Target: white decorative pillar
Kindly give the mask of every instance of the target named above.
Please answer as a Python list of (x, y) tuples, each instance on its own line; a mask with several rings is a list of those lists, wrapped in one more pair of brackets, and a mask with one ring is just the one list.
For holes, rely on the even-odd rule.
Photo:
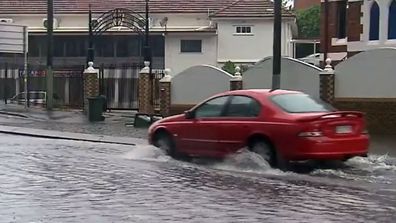
[(242, 90), (243, 88), (243, 79), (240, 72), (241, 70), (241, 69), (238, 65), (235, 69), (236, 73), (235, 71), (234, 77), (230, 80), (230, 90)]

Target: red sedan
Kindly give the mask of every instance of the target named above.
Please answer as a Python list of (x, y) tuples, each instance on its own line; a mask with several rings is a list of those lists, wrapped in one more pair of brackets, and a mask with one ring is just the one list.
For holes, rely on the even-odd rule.
[(149, 129), (149, 142), (154, 145), (164, 150), (171, 156), (205, 157), (222, 158), (232, 153), (235, 153), (246, 147), (251, 151), (259, 154), (273, 166), (281, 166), (289, 161), (312, 160), (344, 160), (356, 156), (367, 156), (369, 144), (369, 136), (366, 130), (364, 117), (363, 113), (352, 111), (337, 111), (326, 103), (316, 100), (301, 92), (281, 90), (241, 90), (222, 93), (212, 97), (182, 114), (165, 118), (154, 123)]

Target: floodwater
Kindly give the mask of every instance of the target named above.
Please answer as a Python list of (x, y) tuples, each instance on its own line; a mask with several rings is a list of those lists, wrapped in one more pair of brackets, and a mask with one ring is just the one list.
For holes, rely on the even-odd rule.
[(315, 169), (304, 173), (286, 172), (270, 168), (266, 163), (253, 153), (245, 152), (221, 161), (206, 161), (184, 162), (171, 159), (156, 148), (145, 145), (135, 147), (105, 144), (44, 139), (6, 135), (0, 135), (0, 222), (151, 222), (326, 222), (393, 222), (396, 215), (396, 157), (370, 155), (366, 158), (355, 158), (346, 162), (345, 165)]

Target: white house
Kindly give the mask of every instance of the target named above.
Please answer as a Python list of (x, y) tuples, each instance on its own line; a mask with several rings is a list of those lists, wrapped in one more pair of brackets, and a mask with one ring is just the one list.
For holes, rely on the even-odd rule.
[[(178, 73), (193, 65), (205, 64), (219, 66), (228, 60), (241, 64), (249, 64), (254, 63), (272, 54), (273, 30), (273, 3), (269, 0), (197, 0), (193, 1), (179, 0), (150, 0), (150, 39), (153, 58), (153, 67), (158, 68), (170, 68), (173, 73)], [(55, 58), (54, 62), (56, 66), (83, 65), (86, 61), (88, 42), (88, 13), (90, 3), (93, 13), (93, 19), (98, 18), (104, 13), (115, 8), (126, 8), (144, 16), (145, 10), (145, 0), (105, 0), (54, 0), (55, 19), (54, 28)], [(29, 53), (30, 63), (40, 65), (46, 65), (46, 0), (25, 1), (19, 0), (1, 0), (0, 5), (0, 22), (28, 25), (29, 31)], [(114, 27), (96, 39), (95, 46), (95, 65), (100, 65), (140, 63), (141, 59), (143, 38), (133, 31), (125, 27)], [(282, 36), (282, 54), (286, 56), (292, 56), (291, 40), (292, 36), (291, 28), (295, 21), (294, 15), (285, 9), (283, 13)], [(0, 55), (0, 60), (14, 62), (19, 59), (8, 55)]]

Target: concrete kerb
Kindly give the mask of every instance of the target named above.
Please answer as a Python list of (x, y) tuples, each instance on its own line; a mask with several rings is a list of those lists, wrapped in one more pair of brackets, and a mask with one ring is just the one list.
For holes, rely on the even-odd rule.
[(0, 133), (16, 135), (33, 137), (40, 138), (54, 139), (65, 140), (77, 141), (99, 143), (113, 144), (124, 145), (131, 145), (129, 146), (143, 145), (147, 144), (147, 141), (142, 139), (126, 137), (116, 137), (103, 135), (99, 135), (85, 134), (64, 132), (36, 129), (17, 127), (4, 126), (0, 126)]
[(13, 116), (23, 118), (29, 118), (29, 116), (22, 114), (10, 112), (2, 111), (0, 111), (1, 116), (2, 115)]

